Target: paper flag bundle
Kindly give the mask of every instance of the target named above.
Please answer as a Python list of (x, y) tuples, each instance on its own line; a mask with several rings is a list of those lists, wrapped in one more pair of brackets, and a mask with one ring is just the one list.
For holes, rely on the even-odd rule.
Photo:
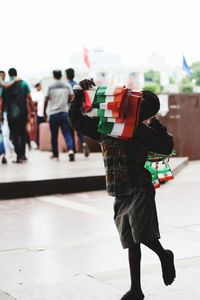
[(155, 167), (152, 162), (147, 161), (145, 164), (145, 168), (151, 173), (152, 179), (152, 183), (155, 189), (156, 189), (160, 187), (160, 183), (158, 178), (157, 165), (156, 163)]
[(161, 167), (160, 165), (160, 168), (158, 170), (158, 178), (160, 182), (162, 182), (174, 179), (174, 177), (173, 176), (168, 162), (164, 161), (163, 162)]
[(155, 189), (160, 187), (160, 183), (162, 183), (166, 181), (174, 179), (171, 169), (169, 165), (169, 161), (170, 157), (174, 156), (176, 153), (175, 149), (173, 149), (171, 153), (167, 155), (153, 152), (149, 152), (147, 158), (147, 160), (145, 164), (145, 168), (151, 173), (152, 179), (152, 183)]
[(134, 132), (137, 127), (139, 114), (140, 104), (142, 100), (142, 93), (129, 90), (128, 88), (116, 86), (114, 87), (100, 86), (96, 91), (92, 106), (96, 111), (96, 116), (100, 116), (100, 121), (98, 127), (98, 132), (107, 135), (117, 138), (122, 139), (130, 139)]

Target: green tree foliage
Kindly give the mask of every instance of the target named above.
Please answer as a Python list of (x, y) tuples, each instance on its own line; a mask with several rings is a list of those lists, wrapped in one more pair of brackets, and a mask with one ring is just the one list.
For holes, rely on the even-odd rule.
[(172, 76), (170, 76), (169, 81), (170, 84), (176, 84), (176, 79)]
[(144, 90), (148, 90), (155, 93), (159, 93), (161, 91), (160, 80), (160, 73), (156, 71), (150, 70), (146, 72), (145, 71), (144, 76), (145, 83), (143, 89)]
[(196, 85), (199, 86), (200, 86), (200, 62), (196, 62), (192, 63), (191, 70), (192, 68), (192, 74), (191, 79), (195, 79), (196, 81)]
[(160, 93), (160, 85), (154, 82), (149, 82), (145, 83), (145, 84), (143, 88), (143, 90), (147, 90), (157, 94), (158, 93)]
[(183, 93), (192, 93), (193, 91), (193, 84), (190, 77), (188, 76), (184, 78), (183, 79), (180, 85), (180, 91)]
[(146, 72), (145, 71), (144, 76), (145, 82), (154, 82), (158, 84), (160, 84), (160, 73), (156, 71), (150, 70)]

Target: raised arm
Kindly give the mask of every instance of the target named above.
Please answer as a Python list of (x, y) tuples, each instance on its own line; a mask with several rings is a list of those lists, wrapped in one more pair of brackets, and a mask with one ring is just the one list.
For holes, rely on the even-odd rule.
[(82, 88), (75, 86), (74, 91), (74, 97), (70, 104), (69, 111), (69, 120), (70, 122), (72, 127), (79, 132), (91, 138), (96, 140), (100, 140), (101, 136), (97, 131), (98, 123), (99, 123), (99, 119), (95, 117), (93, 118), (87, 116), (82, 114), (81, 110), (84, 99), (84, 89), (86, 90), (90, 88), (91, 86), (87, 84), (86, 80), (84, 80), (79, 83)]

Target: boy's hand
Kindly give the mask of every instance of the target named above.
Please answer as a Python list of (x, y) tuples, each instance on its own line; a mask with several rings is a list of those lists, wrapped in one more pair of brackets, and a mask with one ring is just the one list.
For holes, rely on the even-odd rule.
[(88, 90), (94, 86), (95, 86), (95, 84), (93, 80), (94, 79), (85, 79), (81, 81), (80, 80), (79, 84), (83, 90)]

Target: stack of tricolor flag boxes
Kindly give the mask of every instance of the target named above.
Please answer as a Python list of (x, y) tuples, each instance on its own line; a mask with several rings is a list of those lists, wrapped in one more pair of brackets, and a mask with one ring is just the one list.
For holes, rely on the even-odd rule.
[(98, 132), (107, 135), (117, 138), (125, 140), (131, 138), (136, 128), (138, 123), (140, 104), (142, 100), (142, 93), (138, 92), (132, 91), (125, 87), (115, 86), (116, 87), (99, 86), (96, 91), (92, 105), (93, 111), (95, 110), (95, 115), (100, 117), (98, 128)]

